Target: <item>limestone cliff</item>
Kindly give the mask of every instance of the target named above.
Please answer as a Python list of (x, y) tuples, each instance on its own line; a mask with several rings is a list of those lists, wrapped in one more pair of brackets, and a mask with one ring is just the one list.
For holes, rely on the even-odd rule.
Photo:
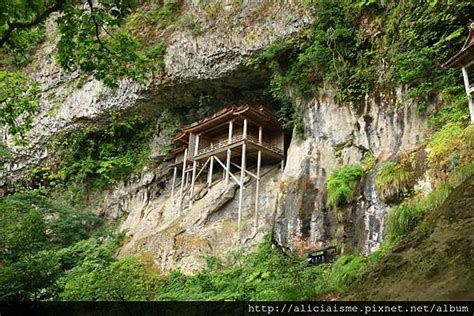
[[(128, 236), (119, 254), (148, 254), (163, 271), (179, 267), (189, 273), (204, 266), (203, 256), (229, 256), (232, 251), (249, 248), (261, 241), (264, 235), (271, 232), (276, 242), (282, 247), (301, 252), (310, 249), (318, 249), (343, 241), (343, 251), (360, 251), (367, 255), (380, 245), (384, 234), (384, 222), (388, 209), (374, 188), (373, 174), (369, 174), (363, 182), (360, 196), (346, 217), (340, 219), (334, 211), (325, 207), (325, 180), (332, 169), (339, 165), (360, 163), (368, 153), (383, 161), (399, 153), (414, 150), (427, 132), (427, 120), (405, 101), (403, 106), (395, 106), (404, 94), (400, 88), (388, 95), (381, 93), (367, 96), (363, 106), (341, 107), (334, 100), (333, 91), (329, 88), (317, 98), (298, 101), (305, 128), (303, 140), (292, 138), (289, 148), (284, 172), (273, 166), (265, 166), (259, 206), (258, 223), (254, 220), (254, 183), (247, 178), (244, 196), (243, 228), (241, 241), (237, 242), (235, 186), (219, 182), (208, 190), (202, 188), (201, 198), (180, 216), (175, 203), (170, 196), (170, 173), (166, 163), (144, 169), (141, 174), (131, 175), (127, 180), (89, 197), (90, 207), (110, 220), (118, 222), (118, 229)], [(269, 80), (269, 73), (246, 66), (250, 58), (267, 47), (277, 38), (294, 36), (309, 26), (311, 18), (299, 4), (291, 1), (281, 4), (270, 1), (247, 1), (238, 11), (223, 3), (223, 13), (213, 20), (206, 20), (205, 32), (195, 38), (188, 30), (171, 28), (162, 32), (167, 44), (164, 73), (156, 74), (145, 87), (125, 80), (114, 90), (106, 89), (99, 81), (63, 73), (52, 58), (54, 34), (39, 52), (35, 62), (29, 67), (32, 74), (43, 86), (41, 109), (34, 127), (29, 134), (29, 146), (15, 149), (15, 158), (0, 171), (0, 185), (16, 180), (27, 173), (30, 168), (51, 158), (46, 145), (57, 133), (105, 123), (110, 109), (122, 112), (139, 112), (158, 117), (164, 105), (188, 104), (199, 95), (206, 94), (232, 100), (245, 100), (248, 96), (263, 95)], [(163, 135), (157, 130), (152, 145), (153, 160), (160, 155), (160, 144), (166, 143), (168, 135)], [(187, 10), (198, 15), (203, 14), (193, 1), (187, 1)]]

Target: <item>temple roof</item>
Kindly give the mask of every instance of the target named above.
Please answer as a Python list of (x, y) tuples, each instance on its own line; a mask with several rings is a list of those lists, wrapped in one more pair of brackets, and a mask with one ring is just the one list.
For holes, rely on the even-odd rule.
[(474, 23), (471, 23), (469, 33), (461, 50), (455, 55), (442, 65), (445, 68), (456, 66), (461, 66), (466, 65), (474, 59)]
[(190, 132), (195, 133), (205, 131), (210, 128), (232, 120), (236, 117), (241, 116), (263, 125), (269, 126), (280, 129), (281, 125), (277, 117), (273, 112), (273, 111), (261, 105), (256, 107), (247, 104), (245, 105), (230, 105), (219, 111), (211, 115), (191, 124), (182, 127), (182, 133), (177, 135), (175, 138), (176, 140), (179, 136), (181, 140), (184, 136), (180, 134), (186, 134)]

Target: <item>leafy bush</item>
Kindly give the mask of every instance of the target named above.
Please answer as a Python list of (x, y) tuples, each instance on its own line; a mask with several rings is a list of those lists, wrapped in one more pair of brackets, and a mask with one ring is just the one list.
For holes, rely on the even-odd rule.
[(161, 291), (155, 298), (161, 300), (294, 300), (307, 299), (314, 295), (316, 289), (315, 283), (321, 272), (321, 267), (307, 266), (306, 259), (289, 254), (285, 254), (272, 248), (268, 238), (260, 245), (256, 252), (236, 258), (236, 262), (229, 266), (215, 266), (211, 269), (206, 269), (192, 276), (184, 276), (178, 270), (169, 274)]
[(0, 256), (0, 300), (47, 299), (55, 296), (58, 289), (54, 286), (63, 270), (62, 248), (69, 246), (78, 241), (89, 236), (100, 227), (101, 222), (96, 215), (80, 211), (54, 203), (35, 191), (28, 191), (5, 197), (0, 200)]
[(413, 177), (410, 171), (404, 169), (399, 163), (393, 161), (389, 161), (382, 164), (379, 169), (376, 175), (375, 180), (375, 184), (381, 195), (385, 199), (396, 196), (399, 196), (408, 191), (413, 181)]
[(343, 204), (351, 202), (356, 196), (356, 188), (364, 172), (363, 168), (360, 166), (348, 166), (335, 169), (328, 178), (326, 182), (327, 196), (326, 207), (335, 207), (339, 206)]
[(112, 260), (106, 265), (87, 260), (83, 262), (67, 272), (61, 280), (64, 290), (60, 293), (60, 298), (64, 300), (88, 301), (97, 300), (119, 301), (130, 300), (147, 300), (151, 299), (154, 292), (154, 287), (158, 280), (154, 279), (158, 274), (147, 273), (146, 266), (136, 258), (126, 257), (118, 260)]

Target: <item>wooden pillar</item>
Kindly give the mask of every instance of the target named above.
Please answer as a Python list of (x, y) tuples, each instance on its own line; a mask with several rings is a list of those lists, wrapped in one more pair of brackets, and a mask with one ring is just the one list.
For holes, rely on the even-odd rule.
[[(285, 138), (284, 132), (281, 132), (281, 149), (283, 154), (284, 154), (285, 142), (284, 144)], [(283, 158), (281, 161), (281, 172), (285, 171), (284, 170), (284, 165), (285, 167), (284, 162), (285, 162)]]
[[(229, 148), (228, 147), (227, 152), (226, 168), (225, 173), (225, 183), (228, 184), (229, 180), (230, 165), (231, 157), (231, 149)], [(229, 124), (228, 141), (228, 145), (230, 145), (232, 141), (233, 127), (233, 121), (230, 121)]]
[(245, 118), (243, 122), (243, 139), (246, 139), (247, 137), (247, 119)]
[(464, 82), (465, 88), (468, 100), (469, 111), (470, 113), (471, 123), (474, 123), (474, 103), (470, 90), (470, 86), (467, 69), (466, 68), (465, 66), (462, 67), (462, 71)]
[(238, 224), (237, 222), (238, 230), (238, 243), (240, 246), (240, 231), (242, 212), (243, 193), (244, 187), (244, 181), (246, 169), (246, 143), (245, 141), (247, 137), (247, 120), (245, 117), (243, 124), (243, 137), (244, 141), (242, 145), (241, 169), (240, 180), (239, 202), (238, 213)]
[(212, 184), (213, 168), (214, 161), (214, 157), (212, 155), (210, 158), (209, 172), (208, 175), (208, 186), (209, 188)]
[[(238, 244), (240, 244), (240, 228), (241, 224), (242, 208), (243, 196), (244, 184), (244, 180), (246, 168), (246, 145), (245, 141), (242, 145), (242, 156), (241, 163), (240, 186), (239, 198), (238, 215), (238, 221), (237, 225), (238, 231)], [(245, 129), (245, 125), (244, 123), (244, 127)]]
[(183, 201), (184, 197), (183, 194), (185, 179), (186, 173), (187, 155), (188, 149), (186, 148), (184, 153), (182, 169), (182, 174), (180, 192), (180, 199), (179, 210), (179, 214), (181, 214), (182, 209), (183, 205)]
[[(258, 231), (258, 208), (259, 198), (260, 178), (261, 158), (261, 150), (258, 150), (257, 157), (257, 166), (256, 181), (256, 185), (255, 206), (255, 220), (256, 234)], [(258, 139), (259, 144), (261, 144), (263, 139), (263, 133), (262, 126), (259, 126)]]
[(177, 171), (177, 166), (175, 166), (173, 172), (172, 186), (171, 191), (171, 196), (174, 201), (174, 193), (176, 181)]
[(190, 191), (189, 204), (190, 209), (192, 206), (192, 200), (194, 192), (195, 179), (196, 175), (197, 163), (196, 156), (198, 155), (199, 145), (199, 141), (200, 135), (198, 134), (197, 133), (196, 138), (194, 150), (192, 175)]

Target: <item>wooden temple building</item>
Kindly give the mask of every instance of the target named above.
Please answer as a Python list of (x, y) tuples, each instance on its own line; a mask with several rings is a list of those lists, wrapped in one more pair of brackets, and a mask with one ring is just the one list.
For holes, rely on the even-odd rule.
[(443, 64), (443, 68), (453, 67), (457, 67), (461, 68), (462, 73), (466, 92), (468, 100), (468, 104), (470, 113), (471, 123), (474, 123), (474, 103), (473, 99), (474, 91), (474, 84), (471, 84), (469, 78), (471, 73), (471, 80), (474, 81), (474, 61), (474, 21), (470, 26), (468, 37), (467, 37), (463, 46), (459, 52), (448, 60), (447, 62)]
[[(234, 182), (239, 186), (238, 223), (239, 239), (240, 241), (240, 225), (242, 214), (242, 205), (245, 177), (249, 176), (254, 178), (256, 182), (255, 218), (258, 222), (258, 204), (262, 163), (280, 163), (283, 169), (284, 161), (285, 136), (280, 123), (274, 112), (263, 106), (239, 105), (231, 105), (214, 114), (194, 123), (182, 127), (182, 131), (174, 138), (175, 150), (172, 152), (174, 156), (172, 188), (171, 194), (179, 206), (179, 212), (186, 208), (190, 208), (196, 197), (195, 188), (197, 181), (206, 181), (209, 188), (217, 181)], [(179, 173), (181, 175), (180, 184), (177, 183)]]

